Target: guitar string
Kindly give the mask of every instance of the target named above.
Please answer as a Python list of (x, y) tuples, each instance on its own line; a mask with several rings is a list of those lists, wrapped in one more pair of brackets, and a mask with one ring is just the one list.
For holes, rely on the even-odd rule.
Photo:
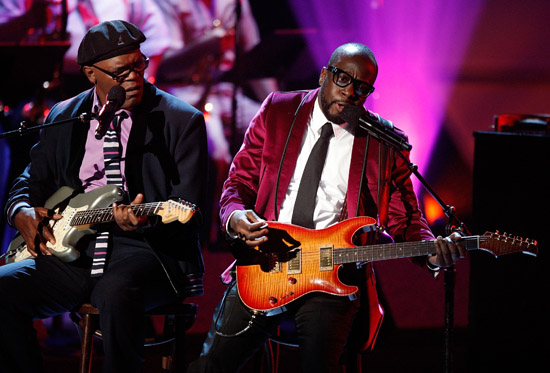
[[(108, 217), (112, 216), (112, 209), (109, 207), (105, 208), (94, 209), (93, 211), (78, 211), (72, 219), (70, 225), (79, 225), (92, 222), (96, 219), (105, 220), (106, 215)], [(151, 212), (156, 213), (165, 202), (153, 202), (134, 206), (134, 212), (146, 211), (146, 213)], [(196, 211), (196, 206), (188, 202), (183, 203), (179, 202), (170, 201), (166, 203), (171, 208), (185, 212), (192, 212)], [(181, 205), (173, 205), (177, 203)]]
[[(357, 257), (361, 259), (356, 262), (365, 261), (369, 261), (382, 260), (394, 258), (403, 258), (426, 255), (435, 253), (435, 246), (433, 241), (420, 241), (395, 244), (384, 244), (365, 246), (361, 246), (342, 248), (331, 248), (333, 260), (344, 257)], [(494, 243), (489, 247), (485, 247), (485, 249), (496, 251), (500, 255), (517, 251), (514, 246), (521, 248), (529, 249), (533, 245), (523, 240), (511, 239), (506, 241), (479, 236), (472, 236), (470, 237), (463, 237), (461, 241), (465, 246), (466, 250), (478, 249), (479, 244)], [(312, 260), (317, 261), (321, 258), (320, 251), (314, 249), (305, 251), (301, 249), (300, 258), (304, 261)], [(278, 253), (270, 253), (276, 256)], [(347, 262), (337, 263), (342, 264)], [(287, 252), (281, 254), (287, 254)]]

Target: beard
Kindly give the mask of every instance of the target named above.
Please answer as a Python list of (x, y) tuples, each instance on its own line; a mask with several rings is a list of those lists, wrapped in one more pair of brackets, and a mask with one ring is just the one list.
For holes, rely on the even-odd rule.
[(323, 113), (328, 120), (336, 124), (341, 124), (345, 121), (341, 118), (339, 113), (337, 114), (331, 114), (331, 113), (330, 109), (334, 107), (339, 101), (335, 100), (328, 102), (325, 97), (322, 94), (320, 97), (320, 106)]

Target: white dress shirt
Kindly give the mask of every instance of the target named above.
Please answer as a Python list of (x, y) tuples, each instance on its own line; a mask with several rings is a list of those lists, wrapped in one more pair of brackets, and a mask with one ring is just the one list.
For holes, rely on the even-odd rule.
[[(316, 203), (313, 219), (316, 229), (325, 228), (339, 221), (340, 214), (346, 197), (352, 150), (354, 138), (353, 129), (347, 123), (339, 125), (332, 123), (334, 134), (330, 139), (325, 163), (317, 192)], [(313, 147), (320, 136), (322, 126), (329, 121), (322, 112), (319, 102), (317, 98), (302, 141), (301, 148), (294, 173), (292, 177), (279, 213), (279, 222), (290, 223), (297, 194), (302, 175), (309, 156)]]

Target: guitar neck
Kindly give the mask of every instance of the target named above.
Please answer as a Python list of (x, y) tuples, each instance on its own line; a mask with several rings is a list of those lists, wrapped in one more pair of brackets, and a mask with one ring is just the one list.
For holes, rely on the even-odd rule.
[[(436, 253), (435, 245), (433, 241), (421, 241), (417, 242), (407, 242), (388, 244), (381, 244), (344, 248), (334, 248), (334, 264), (343, 264), (350, 263), (378, 261), (428, 255)], [(462, 237), (460, 242), (466, 250), (474, 250), (480, 248), (480, 236)]]
[[(70, 226), (89, 225), (114, 221), (113, 210), (111, 206), (106, 208), (93, 209), (85, 211), (78, 211), (70, 221)], [(153, 203), (137, 204), (131, 206), (134, 213), (137, 217), (151, 216), (156, 214), (165, 202), (151, 202)]]

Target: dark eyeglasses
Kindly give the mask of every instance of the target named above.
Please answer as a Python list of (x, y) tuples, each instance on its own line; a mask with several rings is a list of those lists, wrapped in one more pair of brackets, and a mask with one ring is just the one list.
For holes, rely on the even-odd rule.
[(91, 66), (101, 71), (109, 76), (117, 82), (121, 83), (128, 78), (128, 77), (132, 72), (141, 73), (148, 67), (149, 63), (149, 58), (142, 54), (142, 58), (138, 61), (130, 65), (121, 68), (115, 72), (110, 72), (95, 65)]
[(333, 74), (333, 82), (338, 86), (343, 88), (349, 86), (347, 85), (353, 84), (354, 94), (362, 98), (366, 98), (368, 96), (373, 92), (375, 88), (371, 85), (365, 82), (355, 79), (348, 73), (338, 68), (329, 65), (329, 66), (325, 68)]

